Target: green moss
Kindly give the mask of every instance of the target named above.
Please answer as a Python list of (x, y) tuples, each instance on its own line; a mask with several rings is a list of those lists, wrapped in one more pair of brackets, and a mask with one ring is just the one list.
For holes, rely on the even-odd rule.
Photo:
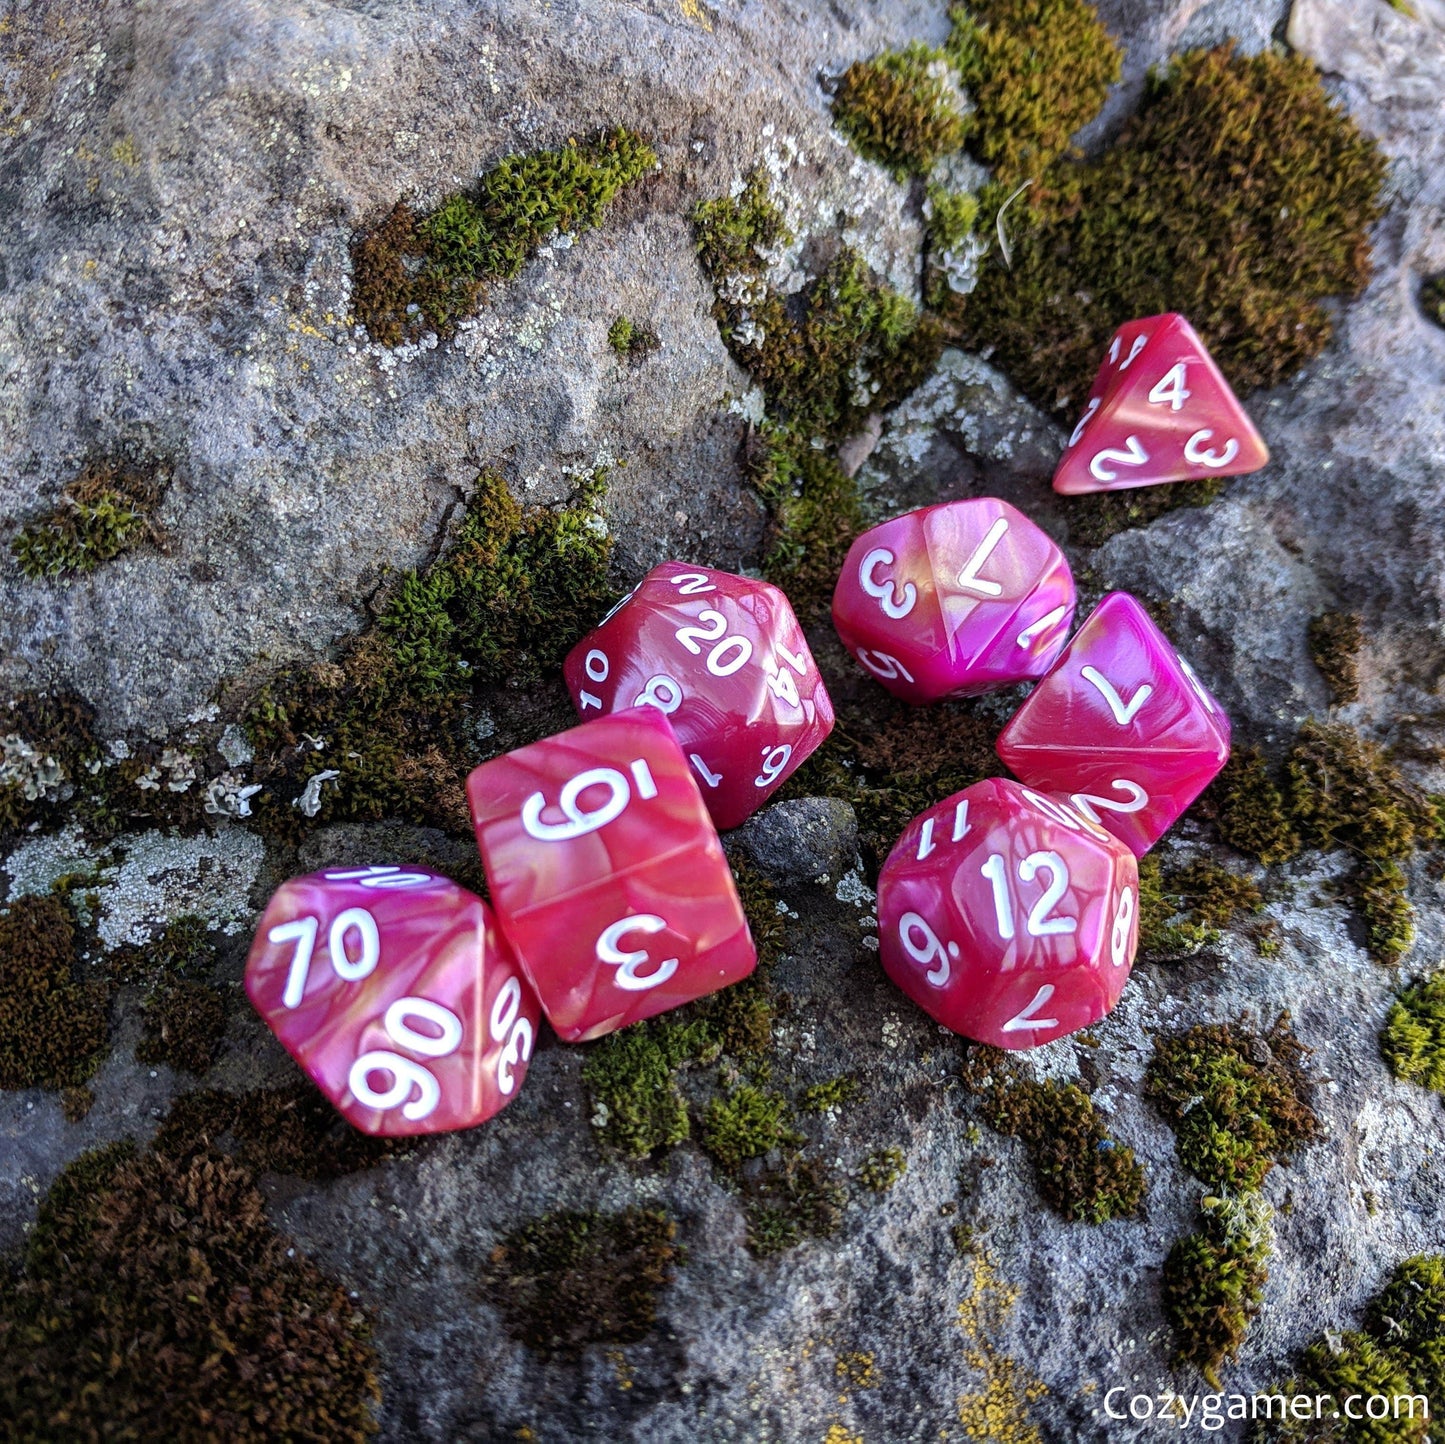
[[(514, 500), (502, 476), (484, 471), (447, 552), (428, 568), (401, 577), (375, 623), (353, 643), (340, 662), (293, 668), (266, 686), (246, 711), (246, 723), (257, 752), (255, 775), (267, 788), (254, 806), (260, 824), (283, 835), (295, 834), (309, 823), (394, 817), (460, 832), (470, 831), (463, 785), (466, 774), (479, 758), (470, 718), (473, 682), (526, 683), (557, 667), (576, 636), (603, 613), (615, 595), (607, 579), (612, 544), (598, 510), (605, 488), (602, 476), (585, 477), (567, 505), (524, 509)], [(324, 771), (338, 774), (312, 787), (315, 808), (309, 819), (296, 807), (314, 777)]]
[(56, 579), (88, 572), (147, 540), (157, 542), (162, 536), (151, 518), (164, 492), (153, 474), (124, 462), (105, 461), (90, 465), (62, 491), (61, 504), (47, 516), (25, 526), (10, 544), (22, 573), (34, 579)]
[(848, 1192), (834, 1170), (821, 1160), (786, 1154), (778, 1163), (767, 1165), (741, 1182), (747, 1245), (754, 1257), (765, 1258), (793, 1248), (808, 1238), (831, 1238), (840, 1228)]
[(655, 1326), (658, 1294), (672, 1281), (675, 1268), (685, 1262), (685, 1252), (676, 1242), (677, 1226), (661, 1209), (631, 1207), (616, 1213), (561, 1211), (541, 1216), (508, 1233), (494, 1248), (483, 1281), (486, 1294), (502, 1314), (509, 1333), (542, 1355), (573, 1355), (596, 1343), (629, 1344), (645, 1339)]
[(1427, 799), (1404, 779), (1382, 750), (1345, 724), (1324, 724), (1307, 721), (1286, 761), (1286, 785), (1291, 813), (1306, 843), (1324, 848), (1345, 847), (1365, 858), (1382, 861), (1403, 857), (1432, 833), (1435, 819)]
[(111, 988), (102, 980), (80, 981), (76, 928), (69, 910), (55, 897), (21, 897), (0, 912), (0, 1089), (76, 1087), (91, 1078), (102, 1060), (107, 1038), (107, 1011)]
[(1208, 505), (1220, 495), (1227, 483), (1218, 478), (1132, 489), (1114, 493), (1100, 492), (1060, 498), (1058, 503), (1067, 521), (1070, 541), (1079, 546), (1097, 547), (1121, 531), (1145, 527), (1159, 517), (1175, 509)]
[(1144, 1092), (1174, 1129), (1179, 1160), (1193, 1174), (1211, 1187), (1236, 1193), (1257, 1189), (1270, 1169), (1323, 1135), (1311, 1102), (1312, 1087), (1302, 1065), (1308, 1050), (1296, 1039), (1283, 1015), (1267, 1034), (1252, 1033), (1239, 1024), (1198, 1025), (1180, 1033), (1158, 1038), (1146, 1073)]
[(1363, 863), (1356, 876), (1353, 886), (1354, 900), (1366, 925), (1368, 949), (1375, 960), (1388, 965), (1396, 963), (1408, 952), (1415, 939), (1414, 910), (1407, 897), (1407, 880), (1404, 872), (1396, 862)]
[(906, 1155), (898, 1147), (885, 1147), (873, 1151), (864, 1160), (859, 1171), (859, 1180), (864, 1187), (880, 1194), (891, 1190), (907, 1171)]
[(1358, 614), (1327, 611), (1311, 619), (1307, 635), (1311, 658), (1328, 686), (1333, 703), (1344, 704), (1357, 700), (1359, 693), (1358, 656), (1364, 641), (1362, 620)]
[(1152, 853), (1139, 860), (1139, 955), (1167, 959), (1188, 956), (1217, 940), (1220, 929), (1228, 925), (1238, 912), (1256, 913), (1263, 908), (1264, 896), (1253, 882), (1205, 857), (1168, 872)]
[(1176, 1241), (1164, 1263), (1161, 1290), (1163, 1310), (1176, 1335), (1176, 1361), (1197, 1366), (1214, 1388), (1220, 1388), (1217, 1371), (1225, 1361), (1236, 1358), (1252, 1321), (1262, 1305), (1272, 1245), (1271, 1208), (1258, 1194), (1249, 1193), (1236, 1197), (1207, 1197), (1201, 1201), (1202, 1225), (1199, 1231)]
[(954, 191), (940, 184), (931, 184), (927, 187), (925, 204), (926, 244), (930, 251), (951, 251), (957, 249), (974, 232), (979, 212), (979, 198), (971, 193)]
[(760, 167), (752, 172), (737, 194), (699, 203), (693, 214), (697, 248), (705, 272), (716, 285), (734, 276), (760, 276), (766, 268), (768, 253), (793, 241), (780, 208), (773, 201), (767, 172)]
[(189, 1440), (362, 1439), (376, 1432), (371, 1407), (380, 1399), (369, 1323), (347, 1293), (267, 1222), (263, 1198), (246, 1168), (205, 1152), (182, 1161), (156, 1154), (139, 1157), (123, 1142), (82, 1156), (59, 1176), (42, 1204), (15, 1276), (0, 1288), (0, 1410), (15, 1440), (116, 1438)]
[(911, 175), (925, 176), (940, 157), (961, 148), (969, 128), (943, 51), (915, 42), (898, 51), (888, 51), (872, 59), (852, 63), (839, 80), (833, 103), (834, 122), (862, 156), (886, 168), (900, 182)]
[[(1380, 215), (1385, 163), (1376, 146), (1326, 94), (1312, 65), (1301, 57), (1269, 51), (1244, 57), (1227, 48), (1183, 54), (1152, 78), (1142, 105), (1115, 144), (1092, 161), (1058, 163), (1009, 212), (1012, 264), (985, 268), (975, 293), (957, 300), (956, 317), (965, 345), (993, 347), (997, 362), (1040, 406), (1063, 414), (1079, 409), (1119, 319), (1176, 310), (1188, 316), (1237, 390), (1277, 383), (1320, 352), (1332, 332), (1325, 297), (1358, 294), (1370, 275), (1369, 228)], [(980, 102), (980, 138), (992, 130)]]
[(643, 359), (657, 349), (660, 343), (656, 333), (650, 328), (639, 324), (624, 316), (617, 316), (608, 330), (608, 343), (617, 354), (625, 359), (636, 361)]
[(154, 1149), (169, 1156), (183, 1159), (199, 1153), (218, 1150), (234, 1153), (241, 1164), (254, 1173), (281, 1173), (315, 1181), (328, 1180), (376, 1166), (386, 1158), (408, 1151), (413, 1143), (364, 1135), (347, 1124), (309, 1080), (300, 1079), (292, 1085), (232, 1093), (216, 1090), (199, 1090), (177, 1096), (154, 1138)]
[(859, 1082), (853, 1074), (844, 1074), (814, 1084), (805, 1089), (802, 1096), (801, 1107), (805, 1112), (819, 1114), (844, 1107), (856, 1097), (859, 1091)]
[(1267, 865), (1286, 861), (1297, 854), (1301, 843), (1286, 798), (1257, 749), (1244, 746), (1235, 750), (1204, 796), (1204, 811), (1213, 818), (1224, 841), (1238, 851)]
[(1391, 1004), (1380, 1039), (1381, 1054), (1395, 1076), (1445, 1094), (1445, 972), (1438, 972), (1402, 990)]
[(1421, 284), (1419, 295), (1419, 303), (1423, 314), (1437, 325), (1445, 329), (1445, 273), (1427, 278)]
[(792, 1126), (790, 1106), (783, 1095), (743, 1083), (724, 1096), (712, 1099), (704, 1112), (700, 1128), (700, 1140), (707, 1151), (726, 1171), (735, 1172), (747, 1161), (803, 1141)]
[(1110, 86), (1120, 77), (1122, 53), (1099, 20), (1093, 7), (1078, 0), (974, 0), (950, 9), (953, 27), (945, 48), (976, 105), (974, 148), (1010, 184), (1042, 173), (1067, 147), (1073, 134), (1099, 114)]
[(593, 1099), (593, 1121), (608, 1145), (629, 1156), (644, 1157), (660, 1148), (673, 1146), (690, 1136), (687, 1103), (676, 1082), (676, 1069), (697, 1055), (700, 1041), (695, 1031), (682, 1030), (666, 1018), (634, 1024), (603, 1039), (589, 1049), (581, 1073)]
[(988, 1074), (983, 1096), (989, 1123), (1002, 1134), (1019, 1138), (1027, 1150), (1039, 1190), (1046, 1203), (1067, 1220), (1100, 1223), (1137, 1214), (1147, 1189), (1146, 1175), (1133, 1150), (1112, 1136), (1090, 1097), (1074, 1084), (1050, 1080), (1041, 1082), (1020, 1076), (1012, 1065), (994, 1050), (980, 1050), (975, 1068)]
[(554, 234), (582, 232), (597, 226), (620, 191), (657, 167), (656, 153), (636, 134), (620, 127), (583, 144), (572, 140), (554, 150), (506, 157), (469, 191), (449, 195), (434, 211), (421, 216), (399, 203), (382, 223), (353, 242), (353, 311), (374, 340), (390, 346), (416, 340), (429, 331), (446, 338), (481, 303), (488, 282), (515, 278), (528, 258)]

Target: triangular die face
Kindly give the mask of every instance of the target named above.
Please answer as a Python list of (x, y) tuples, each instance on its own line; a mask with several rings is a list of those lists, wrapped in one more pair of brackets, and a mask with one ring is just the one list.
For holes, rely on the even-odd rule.
[(1076, 446), (1090, 423), (1118, 389), (1127, 372), (1162, 325), (1170, 320), (1170, 316), (1155, 316), (1129, 322), (1118, 328), (1114, 334), (1093, 383), (1080, 416), (1067, 444), (1068, 449)]
[[(1127, 368), (1112, 365), (1097, 408), (1063, 456), (1054, 478), (1054, 490), (1066, 494), (1127, 489), (1141, 486), (1249, 473), (1268, 463), (1268, 447), (1195, 332), (1184, 317), (1172, 314), (1156, 327)], [(1138, 343), (1137, 339), (1126, 349), (1121, 348), (1121, 362)]]

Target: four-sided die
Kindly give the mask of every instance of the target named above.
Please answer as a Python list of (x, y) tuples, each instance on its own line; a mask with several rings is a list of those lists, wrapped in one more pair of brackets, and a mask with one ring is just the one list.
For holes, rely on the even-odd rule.
[(1067, 495), (1254, 472), (1269, 460), (1266, 444), (1195, 331), (1181, 314), (1170, 313), (1128, 322), (1117, 330), (1053, 478), (1054, 490)]
[(798, 622), (784, 593), (768, 583), (708, 568), (668, 562), (653, 568), (605, 620), (570, 651), (562, 675), (583, 720), (647, 704), (666, 715), (694, 771), (715, 826), (726, 831), (748, 819), (828, 736), (834, 720), (831, 702)]
[(244, 980), (249, 999), (286, 1048), (347, 1120), (365, 1133), (398, 1136), (468, 1128), (494, 1115), (518, 1094), (535, 1042), (540, 1013), (534, 994), (521, 975), (484, 902), (445, 877), (414, 866), (341, 867), (289, 880), (270, 898), (249, 953)]
[(1230, 755), (1230, 723), (1220, 706), (1139, 603), (1125, 592), (1109, 593), (1089, 616), (1048, 675), (1034, 689), (998, 737), (997, 753), (1013, 774), (1035, 789), (1068, 794), (1074, 807), (1124, 841), (1138, 857), (1148, 850), (1218, 773)]
[(1138, 930), (1138, 876), (1136, 860), (1127, 848), (1064, 801), (1007, 779), (981, 781), (920, 814), (904, 831), (881, 870), (878, 898), (880, 957), (890, 979), (944, 1026), (979, 1042), (1010, 1049), (1029, 1048), (1090, 1026), (1111, 1011), (1132, 968)]
[(891, 692), (914, 703), (987, 692), (1043, 675), (1064, 645), (1076, 605), (1074, 582), (1062, 551), (1040, 528), (1003, 500), (984, 498), (939, 504), (897, 517), (865, 532), (852, 543), (835, 591), (832, 616), (840, 638), (855, 658)]
[(688, 762), (661, 710), (646, 705), (602, 717), (489, 761), (473, 771), (466, 787), (497, 917), (552, 1026), (565, 1042), (592, 1039), (738, 982), (756, 967), (755, 951), (728, 864)]

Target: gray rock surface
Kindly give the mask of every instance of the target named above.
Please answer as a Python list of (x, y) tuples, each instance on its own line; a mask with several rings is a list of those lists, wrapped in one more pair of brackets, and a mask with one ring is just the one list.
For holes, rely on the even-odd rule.
[(851, 805), (842, 799), (811, 797), (774, 803), (730, 834), (729, 847), (735, 846), (772, 882), (780, 886), (835, 881), (857, 864), (858, 837), (857, 820)]
[[(692, 246), (687, 210), (763, 162), (778, 176), (802, 239), (777, 269), (800, 286), (817, 238), (842, 227), (898, 285), (916, 286), (919, 235), (896, 186), (831, 132), (820, 76), (889, 44), (946, 33), (942, 5), (678, 0), (500, 3), (266, 0), (53, 3), (10, 6), (0, 36), (0, 543), (48, 504), (91, 452), (129, 445), (164, 458), (176, 474), (162, 511), (170, 551), (141, 550), (69, 585), (34, 585), (0, 551), (0, 692), (65, 684), (93, 701), (107, 729), (176, 727), (228, 676), (325, 649), (357, 626), (383, 573), (429, 557), (480, 465), (499, 462), (526, 499), (561, 497), (572, 469), (617, 461), (608, 512), (624, 577), (671, 553), (729, 565), (754, 563), (763, 520), (739, 472), (748, 382), (722, 348)], [(1397, 977), (1370, 961), (1336, 890), (1342, 859), (1301, 858), (1268, 908), (1283, 944), (1271, 959), (1234, 933), (1183, 965), (1142, 965), (1092, 1047), (1065, 1040), (1030, 1056), (1039, 1075), (1080, 1078), (1150, 1172), (1144, 1217), (1095, 1227), (1062, 1222), (1043, 1205), (1019, 1145), (982, 1128), (957, 1078), (961, 1046), (890, 988), (877, 967), (871, 900), (842, 811), (815, 798), (770, 808), (737, 841), (788, 888), (778, 1053), (802, 1084), (854, 1072), (864, 1085), (853, 1106), (804, 1120), (810, 1143), (850, 1176), (879, 1145), (901, 1148), (908, 1171), (886, 1196), (855, 1188), (840, 1235), (758, 1263), (745, 1251), (741, 1207), (693, 1144), (632, 1165), (599, 1145), (580, 1071), (587, 1050), (543, 1044), (519, 1100), (492, 1123), (332, 1184), (266, 1179), (274, 1221), (357, 1291), (378, 1322), (384, 1439), (819, 1440), (964, 1438), (959, 1405), (985, 1387), (958, 1316), (977, 1280), (948, 1230), (964, 1221), (1017, 1299), (990, 1330), (991, 1346), (1048, 1388), (1030, 1411), (1045, 1440), (1147, 1439), (1159, 1428), (1104, 1417), (1107, 1389), (1203, 1391), (1199, 1378), (1173, 1368), (1158, 1299), (1159, 1266), (1202, 1194), (1138, 1086), (1158, 1027), (1289, 1013), (1313, 1056), (1327, 1138), (1267, 1180), (1278, 1236), (1264, 1308), (1226, 1387), (1268, 1388), (1321, 1330), (1348, 1326), (1397, 1260), (1445, 1241), (1445, 1114), (1437, 1097), (1387, 1075), (1375, 1039)], [(1216, 503), (1119, 534), (1089, 559), (1096, 585), (1128, 586), (1170, 605), (1177, 640), (1245, 731), (1280, 742), (1328, 700), (1304, 645), (1307, 620), (1326, 605), (1360, 610), (1370, 636), (1361, 699), (1340, 714), (1385, 739), (1445, 743), (1445, 334), (1418, 313), (1419, 278), (1445, 267), (1445, 71), (1437, 0), (1407, 20), (1381, 0), (1296, 0), (1288, 32), (1393, 158), (1391, 211), (1376, 233), (1376, 280), (1339, 315), (1335, 344), (1303, 376), (1250, 402), (1275, 459)], [(348, 238), (404, 195), (428, 204), (500, 157), (617, 121), (654, 137), (664, 166), (597, 231), (537, 257), (452, 344), (388, 353), (349, 326)], [(279, 878), (326, 863), (416, 856), (463, 871), (471, 855), (443, 834), (382, 824), (326, 829), (289, 851), (231, 823), (204, 837), (131, 836), (97, 860), (74, 834), (30, 838), (3, 862), (3, 897), (39, 891), (81, 863), (100, 862), (99, 909), (109, 939), (143, 940), (182, 908), (226, 928), (222, 975), (239, 980), (249, 926)], [(507, 1335), (478, 1275), (501, 1233), (545, 1209), (659, 1202), (677, 1217), (689, 1255), (643, 1343), (544, 1361)], [(1067, 540), (1047, 482), (1060, 434), (983, 360), (954, 352), (854, 455), (866, 496), (879, 511), (956, 496), (1002, 494)], [(46, 1185), (80, 1150), (125, 1134), (144, 1139), (188, 1079), (134, 1062), (139, 1000), (123, 994), (91, 1114), (71, 1125), (50, 1093), (0, 1093), (0, 1246), (19, 1240)], [(1259, 47), (1287, 20), (1280, 0), (1107, 0), (1100, 9), (1129, 47), (1125, 85), (1093, 135), (1118, 123), (1148, 66), (1179, 45), (1231, 35)], [(290, 1075), (280, 1046), (240, 1007), (207, 1086), (239, 1089)], [(1433, 967), (1445, 951), (1445, 887), (1421, 865), (1410, 876), (1421, 932), (1406, 969)], [(619, 312), (651, 324), (663, 346), (645, 366), (620, 367), (605, 334)], [(840, 1384), (839, 1357), (872, 1355), (871, 1386)], [(1193, 856), (1204, 840), (1186, 824), (1165, 855)], [(981, 1181), (961, 1200), (960, 1169)]]

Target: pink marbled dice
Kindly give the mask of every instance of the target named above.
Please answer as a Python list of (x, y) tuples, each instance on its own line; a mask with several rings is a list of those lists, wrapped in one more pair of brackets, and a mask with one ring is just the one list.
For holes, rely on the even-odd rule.
[(468, 797), (498, 920), (554, 1029), (567, 1042), (592, 1039), (740, 981), (756, 967), (756, 955), (729, 867), (689, 763), (661, 711), (647, 705), (604, 716), (482, 764), (468, 778)]
[(1203, 790), (1229, 759), (1230, 724), (1222, 708), (1136, 600), (1125, 592), (1108, 594), (1089, 616), (1058, 661), (1006, 725), (997, 742), (998, 754), (1014, 775), (1034, 788), (1068, 794), (1078, 809), (1099, 822), (1141, 857)]
[(540, 1010), (483, 900), (442, 876), (414, 866), (341, 867), (289, 880), (272, 896), (260, 921), (245, 969), (246, 994), (281, 1042), (348, 1121), (366, 1133), (397, 1136), (465, 1129), (490, 1118), (518, 1094), (535, 1042)]
[(1008, 779), (989, 779), (973, 785), (925, 811), (907, 826), (882, 868), (878, 897), (880, 957), (890, 979), (937, 1021), (973, 1040), (1012, 1050), (1034, 1047), (1094, 1024), (1114, 1007), (1130, 972), (1137, 942), (1138, 876), (1136, 860), (1127, 848), (1060, 798), (1044, 795)]
[(1062, 551), (1042, 530), (1005, 501), (985, 498), (939, 504), (897, 517), (860, 535), (851, 546), (834, 593), (833, 619), (840, 638), (857, 660), (890, 691), (913, 703), (988, 692), (1043, 675), (1065, 644), (1076, 604), (1073, 579)]
[(653, 568), (623, 602), (570, 652), (562, 672), (578, 713), (584, 720), (647, 704), (666, 715), (691, 765), (714, 823), (722, 830), (737, 826), (753, 814), (827, 737), (835, 719), (826, 688), (786, 596), (771, 584), (704, 567), (669, 561)]

